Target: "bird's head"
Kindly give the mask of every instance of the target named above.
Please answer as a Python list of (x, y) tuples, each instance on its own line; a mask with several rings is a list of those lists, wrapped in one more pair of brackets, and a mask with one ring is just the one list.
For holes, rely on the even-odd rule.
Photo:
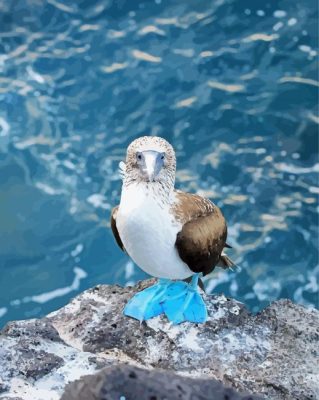
[(165, 139), (159, 137), (145, 136), (135, 140), (128, 146), (125, 167), (125, 179), (128, 183), (134, 181), (138, 183), (142, 182), (146, 182), (150, 184), (155, 183), (161, 183), (169, 187), (174, 186), (175, 179), (176, 161), (174, 149)]

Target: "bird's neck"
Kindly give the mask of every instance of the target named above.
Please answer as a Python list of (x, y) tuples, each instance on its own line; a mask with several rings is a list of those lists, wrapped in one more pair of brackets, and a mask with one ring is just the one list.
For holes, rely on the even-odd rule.
[(173, 196), (174, 186), (165, 185), (161, 182), (132, 182), (127, 186), (124, 181), (122, 188), (121, 200), (121, 204), (128, 202), (134, 203), (138, 206), (144, 207), (143, 206), (144, 203), (149, 201), (153, 202), (161, 208), (168, 206), (171, 202)]

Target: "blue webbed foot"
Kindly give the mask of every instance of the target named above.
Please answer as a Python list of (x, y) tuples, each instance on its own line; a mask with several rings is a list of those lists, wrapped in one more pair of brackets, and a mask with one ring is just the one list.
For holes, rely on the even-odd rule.
[(162, 305), (164, 312), (169, 320), (174, 324), (178, 324), (185, 321), (196, 323), (204, 323), (207, 319), (207, 311), (206, 306), (197, 288), (198, 278), (198, 274), (194, 275), (190, 284), (181, 281), (173, 282), (168, 286), (165, 295)]
[(158, 283), (139, 292), (132, 297), (129, 301), (125, 307), (123, 311), (124, 315), (132, 317), (140, 321), (147, 320), (151, 318), (155, 317), (159, 315), (163, 312), (162, 302), (167, 289), (167, 287), (170, 282), (165, 280), (160, 280)]

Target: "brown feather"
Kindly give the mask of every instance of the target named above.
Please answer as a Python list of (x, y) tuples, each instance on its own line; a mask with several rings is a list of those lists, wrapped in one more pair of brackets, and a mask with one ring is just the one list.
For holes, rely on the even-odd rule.
[(176, 191), (177, 202), (173, 210), (175, 218), (183, 223), (182, 230), (178, 233), (175, 245), (181, 258), (193, 272), (201, 272), (205, 275), (211, 272), (215, 267), (219, 263), (223, 249), (226, 245), (227, 231), (226, 222), (219, 208), (208, 200), (200, 196)]
[(125, 249), (119, 234), (116, 224), (116, 216), (118, 209), (119, 206), (117, 206), (112, 209), (110, 221), (111, 225), (111, 228), (115, 239), (119, 247), (124, 251), (125, 251)]

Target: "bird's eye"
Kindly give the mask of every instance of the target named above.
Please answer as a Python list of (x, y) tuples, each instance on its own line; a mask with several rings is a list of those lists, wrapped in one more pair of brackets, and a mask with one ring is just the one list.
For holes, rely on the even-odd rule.
[(138, 152), (136, 156), (138, 160), (142, 160), (142, 155), (139, 153)]
[(161, 156), (161, 160), (164, 160), (165, 156), (165, 154), (162, 154)]

